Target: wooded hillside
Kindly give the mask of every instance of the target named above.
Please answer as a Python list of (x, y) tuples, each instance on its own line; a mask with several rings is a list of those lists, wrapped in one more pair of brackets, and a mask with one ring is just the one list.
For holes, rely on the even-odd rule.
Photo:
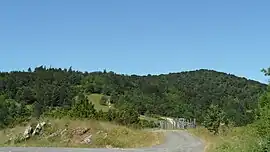
[[(211, 70), (201, 70), (185, 72), (156, 75), (139, 76), (135, 75), (130, 76), (117, 74), (113, 72), (81, 72), (70, 69), (48, 68), (41, 66), (32, 70), (29, 68), (27, 72), (22, 71), (4, 72), (0, 72), (0, 92), (2, 101), (9, 101), (0, 103), (1, 113), (4, 113), (3, 109), (12, 106), (14, 111), (9, 116), (0, 114), (3, 120), (8, 120), (15, 116), (22, 117), (31, 113), (35, 115), (40, 115), (47, 110), (53, 107), (64, 107), (68, 110), (74, 103), (74, 98), (80, 94), (84, 94), (95, 93), (110, 96), (110, 101), (114, 104), (115, 108), (121, 108), (123, 107), (134, 110), (141, 115), (159, 115), (173, 117), (179, 117), (196, 118), (199, 122), (203, 121), (204, 114), (211, 104), (217, 105), (225, 111), (229, 119), (237, 125), (243, 125), (253, 122), (257, 106), (258, 96), (266, 89), (267, 85), (254, 81), (232, 75)], [(22, 110), (30, 104), (33, 110), (29, 112)]]

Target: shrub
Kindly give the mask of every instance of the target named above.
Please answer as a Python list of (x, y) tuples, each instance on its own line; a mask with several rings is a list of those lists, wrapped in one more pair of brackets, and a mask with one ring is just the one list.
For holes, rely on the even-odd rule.
[(124, 108), (120, 109), (119, 109), (118, 113), (117, 111), (116, 121), (121, 124), (124, 125), (135, 124), (139, 122), (139, 113), (133, 109), (129, 107)]
[(108, 115), (107, 117), (108, 113), (106, 112), (101, 111), (103, 110), (99, 110), (96, 114), (96, 119), (99, 120), (108, 120)]
[(270, 136), (270, 92), (265, 92), (261, 97), (259, 103), (259, 119), (256, 123), (256, 125), (257, 131), (260, 136), (266, 136), (266, 137)]
[(43, 113), (43, 116), (47, 117), (56, 118), (62, 118), (68, 116), (69, 112), (69, 109), (68, 109), (61, 107), (54, 107), (56, 108), (52, 108), (48, 110)]
[(88, 100), (88, 98), (82, 94), (81, 93), (78, 97), (77, 101), (74, 104), (71, 108), (71, 110), (69, 112), (69, 116), (76, 118), (95, 118), (96, 114), (96, 111), (94, 107), (94, 104)]
[(104, 95), (104, 96), (101, 97), (100, 102), (99, 100), (100, 105), (102, 105), (106, 106), (109, 99), (109, 97)]
[(30, 115), (30, 111), (27, 109), (25, 105), (17, 103), (15, 100), (6, 99), (2, 96), (0, 96), (0, 128), (3, 128), (9, 126), (13, 126), (22, 122), (26, 120), (27, 120)]
[(203, 125), (211, 132), (215, 133), (213, 134), (218, 134), (219, 132), (220, 125), (223, 123), (224, 125), (228, 125), (228, 121), (226, 117), (225, 112), (217, 106), (215, 105), (210, 105), (209, 109), (207, 111)]
[(145, 128), (154, 128), (158, 127), (157, 123), (155, 123), (155, 122), (151, 120), (149, 121), (150, 120), (141, 119), (138, 124), (139, 124), (140, 127)]

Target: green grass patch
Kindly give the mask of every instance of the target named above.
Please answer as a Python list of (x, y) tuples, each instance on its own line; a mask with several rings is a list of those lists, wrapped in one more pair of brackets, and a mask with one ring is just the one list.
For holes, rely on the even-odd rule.
[[(87, 96), (90, 102), (91, 101), (94, 105), (96, 110), (102, 110), (103, 112), (107, 112), (109, 110), (109, 106), (105, 106), (100, 104), (100, 101), (103, 95), (101, 94), (89, 94), (91, 95), (87, 95)], [(111, 105), (111, 108), (113, 108), (113, 105)]]
[(149, 116), (140, 115), (139, 119), (140, 118), (142, 120), (154, 121), (158, 121), (158, 118), (149, 117)]

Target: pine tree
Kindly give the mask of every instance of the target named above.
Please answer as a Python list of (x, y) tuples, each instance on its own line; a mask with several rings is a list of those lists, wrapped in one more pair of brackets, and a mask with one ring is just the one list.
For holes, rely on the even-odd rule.
[(97, 112), (96, 111), (94, 107), (94, 104), (88, 100), (86, 96), (82, 94), (81, 93), (78, 97), (77, 101), (75, 101), (75, 103), (72, 107), (70, 111), (70, 114), (68, 114), (72, 117), (79, 118), (95, 118)]

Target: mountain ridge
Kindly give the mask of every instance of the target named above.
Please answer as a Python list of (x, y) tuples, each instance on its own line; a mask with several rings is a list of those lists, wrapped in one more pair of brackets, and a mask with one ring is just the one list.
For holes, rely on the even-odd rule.
[[(236, 74), (230, 73), (232, 72), (227, 72), (219, 70), (204, 68), (198, 68), (190, 70), (181, 70), (173, 72), (166, 72), (155, 74), (147, 73), (149, 74), (145, 74), (127, 73), (115, 72), (112, 70), (103, 69), (103, 71), (101, 70), (96, 70), (90, 71), (84, 70), (72, 69), (72, 66), (68, 67), (70, 68), (59, 68), (63, 70), (66, 69), (66, 70), (71, 69), (78, 72), (87, 73), (98, 73), (106, 71), (107, 73), (111, 72), (118, 75), (131, 76), (145, 77), (148, 76), (159, 76), (173, 74), (179, 74), (191, 72), (207, 71), (212, 72), (217, 72), (217, 73), (229, 75), (234, 76), (239, 78), (243, 78), (251, 81), (255, 81), (260, 83), (263, 84), (267, 85), (267, 82), (265, 82), (265, 83), (258, 80), (252, 79), (253, 78), (248, 78), (248, 76), (240, 76)], [(19, 72), (27, 72), (27, 71), (32, 68), (28, 68), (28, 69), (17, 70), (1, 71), (0, 69), (0, 73), (4, 73)], [(56, 69), (60, 69), (58, 68), (54, 68), (51, 66), (48, 67), (44, 65), (40, 65), (42, 66), (38, 66), (35, 68), (40, 67), (46, 68), (51, 69), (49, 68)], [(33, 69), (35, 69), (34, 67)]]
[(74, 103), (72, 99), (80, 93), (91, 94), (102, 94), (110, 97), (111, 102), (118, 109), (131, 109), (141, 115), (158, 115), (172, 117), (177, 117), (196, 118), (200, 124), (203, 122), (204, 116), (211, 103), (217, 105), (224, 110), (232, 122), (236, 123), (236, 125), (244, 125), (252, 122), (255, 118), (255, 113), (248, 113), (245, 111), (256, 111), (258, 98), (260, 94), (266, 90), (267, 86), (257, 81), (251, 80), (222, 72), (204, 69), (174, 73), (155, 75), (148, 75), (144, 76), (119, 74), (112, 72), (103, 71), (93, 72), (84, 72), (76, 71), (71, 68), (67, 69), (57, 68), (47, 68), (44, 66), (40, 66), (33, 69), (29, 69), (25, 72), (17, 71), (0, 73), (0, 95), (2, 94), (8, 99), (13, 99), (20, 103), (33, 104), (42, 104), (38, 106), (48, 107), (65, 106), (70, 107)]

